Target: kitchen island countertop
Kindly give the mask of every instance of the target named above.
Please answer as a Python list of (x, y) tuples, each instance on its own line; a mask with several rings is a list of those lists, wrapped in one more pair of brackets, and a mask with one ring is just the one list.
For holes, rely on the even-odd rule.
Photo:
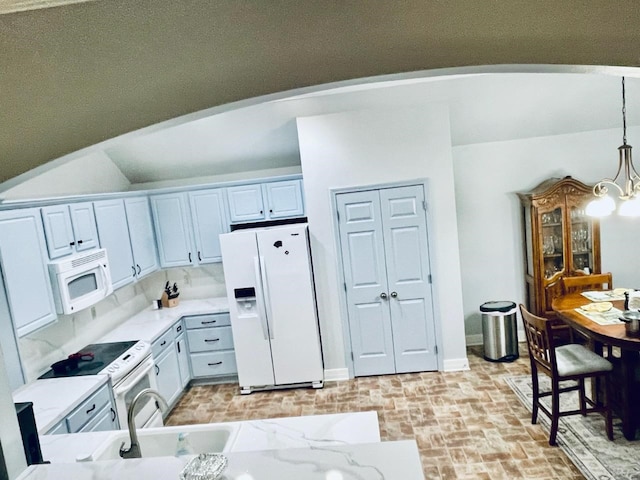
[[(424, 478), (416, 441), (380, 442), (377, 412), (371, 411), (336, 414), (230, 422), (239, 426), (237, 436), (225, 454), (229, 462), (223, 478), (229, 480), (297, 479), (322, 480), (376, 480), (387, 479), (420, 480)], [(74, 462), (76, 455), (69, 450), (81, 449), (85, 452), (96, 448), (115, 432), (96, 432), (83, 434), (42, 437), (42, 447), (45, 458), (51, 460), (52, 464), (31, 466), (20, 475), (17, 480), (53, 480), (73, 478), (79, 480), (90, 480), (176, 478), (192, 456), (176, 457), (176, 456), (121, 460)]]
[[(325, 447), (226, 453), (228, 464), (223, 476), (224, 480), (356, 480), (420, 480), (424, 479), (419, 454), (415, 440), (374, 443), (351, 445), (337, 445)], [(149, 458), (30, 466), (16, 480), (66, 480), (70, 478), (77, 480), (137, 480), (167, 478), (177, 479), (180, 472), (193, 456)]]

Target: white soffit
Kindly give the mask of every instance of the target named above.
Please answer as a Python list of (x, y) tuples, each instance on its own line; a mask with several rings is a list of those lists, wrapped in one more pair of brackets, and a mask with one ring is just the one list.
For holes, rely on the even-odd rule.
[(5, 14), (23, 11), (42, 9), (78, 3), (83, 3), (98, 0), (0, 0), (0, 15)]

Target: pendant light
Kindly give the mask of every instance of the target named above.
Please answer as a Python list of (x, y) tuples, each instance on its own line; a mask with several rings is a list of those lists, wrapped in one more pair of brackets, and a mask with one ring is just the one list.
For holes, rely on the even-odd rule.
[(619, 148), (619, 162), (618, 169), (614, 178), (605, 178), (596, 183), (593, 189), (593, 193), (596, 198), (589, 203), (586, 208), (586, 214), (592, 216), (606, 216), (611, 214), (615, 208), (615, 200), (608, 194), (610, 186), (621, 202), (618, 211), (618, 215), (635, 217), (640, 216), (640, 177), (632, 162), (632, 146), (627, 144), (626, 133), (626, 109), (625, 86), (625, 78), (622, 76), (622, 104), (623, 126), (623, 143)]

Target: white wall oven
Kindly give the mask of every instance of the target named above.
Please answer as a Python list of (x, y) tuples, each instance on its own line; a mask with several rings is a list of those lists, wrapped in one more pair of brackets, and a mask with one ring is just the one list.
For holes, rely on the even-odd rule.
[[(67, 358), (53, 364), (51, 369), (38, 378), (50, 378), (102, 374), (110, 375), (116, 405), (120, 428), (125, 430), (128, 426), (127, 419), (128, 408), (135, 396), (143, 389), (150, 388), (157, 390), (157, 383), (150, 343), (142, 341), (126, 341), (89, 345)], [(142, 403), (138, 403), (135, 414), (136, 428), (144, 428), (163, 426), (162, 415), (154, 399), (150, 397), (145, 397)]]

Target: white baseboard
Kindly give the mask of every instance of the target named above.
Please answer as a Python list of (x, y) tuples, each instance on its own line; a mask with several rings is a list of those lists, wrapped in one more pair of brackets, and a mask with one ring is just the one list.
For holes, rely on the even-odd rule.
[(348, 368), (339, 368), (335, 369), (324, 369), (324, 381), (340, 381), (349, 380)]
[(468, 346), (483, 345), (483, 335), (481, 334), (474, 334), (470, 335), (466, 335), (466, 345)]
[[(484, 341), (483, 340), (483, 334), (473, 334), (471, 335), (466, 335), (465, 340), (466, 338), (466, 345), (469, 346), (483, 345)], [(526, 340), (525, 334), (524, 330), (518, 330), (517, 333), (518, 338), (518, 342), (525, 342)]]
[(443, 371), (447, 372), (458, 371), (470, 370), (469, 365), (468, 359), (466, 357), (462, 358), (444, 360), (443, 365)]

